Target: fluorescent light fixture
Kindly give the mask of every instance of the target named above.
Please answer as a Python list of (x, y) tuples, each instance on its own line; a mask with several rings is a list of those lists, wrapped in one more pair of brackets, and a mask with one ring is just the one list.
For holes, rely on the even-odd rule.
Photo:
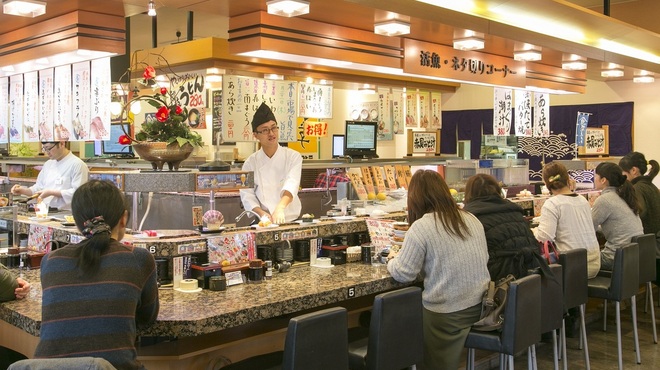
[(284, 80), (284, 75), (271, 73), (272, 74), (264, 74), (264, 78), (266, 79), (273, 80)]
[(653, 83), (654, 81), (654, 73), (642, 70), (634, 74), (633, 81), (635, 83)]
[(156, 16), (157, 14), (154, 1), (153, 0), (149, 0), (148, 6), (148, 10), (147, 15), (152, 16)]
[(573, 54), (569, 54), (562, 57), (562, 69), (569, 70), (587, 70), (587, 59), (581, 56)]
[(410, 23), (399, 20), (393, 19), (384, 22), (376, 23), (374, 26), (374, 33), (387, 36), (398, 36), (408, 34), (410, 33)]
[(3, 0), (3, 13), (11, 15), (27, 17), (31, 17), (33, 18), (45, 14), (46, 10), (46, 1), (36, 0)]
[(310, 10), (310, 6), (308, 1), (298, 0), (272, 0), (267, 2), (267, 12), (270, 14), (287, 17), (292, 17), (301, 15), (308, 14)]
[(376, 90), (375, 86), (367, 84), (364, 84), (362, 87), (358, 88), (358, 92), (361, 94), (376, 94)]
[(453, 44), (454, 49), (463, 50), (465, 51), (470, 50), (476, 50), (484, 48), (485, 42), (483, 38), (476, 36), (468, 36), (470, 37), (460, 38), (454, 39)]
[(538, 61), (542, 59), (542, 54), (540, 50), (531, 49), (529, 50), (524, 50), (514, 51), (514, 60), (519, 61)]

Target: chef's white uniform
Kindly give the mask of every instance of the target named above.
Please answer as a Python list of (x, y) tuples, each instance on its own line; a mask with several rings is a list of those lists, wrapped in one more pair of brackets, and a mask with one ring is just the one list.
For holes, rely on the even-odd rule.
[(296, 150), (279, 146), (273, 157), (268, 157), (261, 149), (249, 156), (243, 165), (242, 170), (254, 172), (254, 189), (240, 189), (241, 200), (245, 209), (251, 210), (258, 206), (272, 215), (285, 190), (290, 192), (293, 197), (292, 202), (284, 209), (284, 213), (286, 222), (291, 222), (299, 217), (302, 207), (298, 195), (302, 166), (302, 157)]

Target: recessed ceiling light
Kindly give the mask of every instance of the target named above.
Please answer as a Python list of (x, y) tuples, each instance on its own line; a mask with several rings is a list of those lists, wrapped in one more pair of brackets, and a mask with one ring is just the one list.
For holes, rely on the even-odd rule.
[(613, 68), (609, 69), (605, 69), (601, 70), (601, 77), (609, 78), (618, 77), (623, 77), (624, 75), (624, 70), (620, 68)]
[(308, 1), (298, 0), (272, 0), (267, 2), (267, 12), (270, 14), (287, 17), (292, 17), (301, 15), (308, 14), (310, 10), (310, 6)]
[(36, 17), (45, 14), (46, 10), (46, 1), (36, 0), (3, 0), (3, 13), (6, 14), (27, 17)]
[(562, 57), (562, 69), (569, 70), (587, 70), (587, 59), (581, 56), (573, 54), (569, 54)]
[(485, 42), (483, 38), (476, 36), (468, 36), (470, 37), (460, 38), (454, 39), (453, 46), (455, 49), (467, 51), (468, 50), (474, 50), (483, 49), (485, 45)]
[(385, 22), (376, 23), (374, 26), (374, 33), (387, 36), (398, 36), (408, 34), (410, 33), (410, 23), (399, 20), (393, 19)]
[(654, 81), (654, 74), (651, 72), (646, 71), (642, 70), (642, 71), (637, 72), (634, 74), (633, 81), (635, 83), (653, 83)]
[(538, 61), (542, 59), (542, 54), (540, 50), (531, 49), (529, 50), (524, 50), (514, 51), (514, 60), (521, 61)]

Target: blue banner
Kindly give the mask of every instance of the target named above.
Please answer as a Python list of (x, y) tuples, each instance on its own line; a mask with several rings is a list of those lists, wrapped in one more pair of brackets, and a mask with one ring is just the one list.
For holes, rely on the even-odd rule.
[(585, 144), (586, 131), (588, 124), (590, 113), (578, 112), (576, 126), (576, 139), (575, 141), (577, 146), (584, 146)]

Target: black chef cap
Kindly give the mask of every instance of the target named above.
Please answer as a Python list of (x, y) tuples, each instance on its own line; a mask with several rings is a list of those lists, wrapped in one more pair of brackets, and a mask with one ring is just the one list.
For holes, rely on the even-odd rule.
[(253, 132), (256, 132), (258, 126), (264, 123), (271, 121), (277, 122), (275, 117), (271, 109), (264, 103), (262, 103), (257, 110), (254, 115), (251, 123)]

